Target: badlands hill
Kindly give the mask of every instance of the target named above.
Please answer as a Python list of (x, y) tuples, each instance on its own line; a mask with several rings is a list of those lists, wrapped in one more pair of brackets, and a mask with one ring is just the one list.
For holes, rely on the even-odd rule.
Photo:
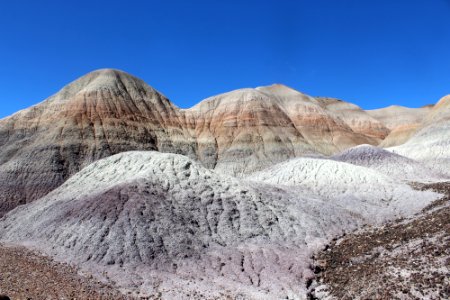
[[(43, 102), (0, 121), (0, 255), (27, 268), (41, 266), (38, 275), (65, 269), (65, 265), (32, 262), (35, 258), (22, 259), (23, 253), (33, 249), (53, 260), (70, 264), (71, 274), (88, 275), (83, 279), (70, 275), (70, 289), (80, 286), (105, 287), (104, 293), (116, 293), (109, 288), (120, 289), (126, 296), (163, 299), (303, 299), (320, 283), (314, 281), (313, 257), (339, 235), (347, 234), (367, 224), (369, 229), (398, 218), (416, 218), (409, 224), (427, 224), (419, 234), (426, 238), (432, 227), (443, 228), (448, 211), (445, 207), (442, 214), (436, 209), (448, 205), (440, 192), (448, 193), (448, 185), (441, 182), (449, 179), (450, 97), (444, 97), (436, 106), (419, 110), (393, 107), (371, 112), (337, 99), (312, 97), (281, 85), (236, 90), (206, 99), (190, 109), (179, 109), (160, 93), (139, 79), (121, 71), (104, 69), (83, 76)], [(369, 230), (366, 238), (352, 237), (343, 249), (335, 248), (330, 252), (332, 265), (323, 275), (332, 274), (331, 292), (343, 290), (342, 273), (365, 254), (363, 241), (373, 240), (373, 253), (385, 253), (378, 246), (405, 241), (398, 249), (405, 252), (416, 235), (410, 235), (412, 229), (400, 219), (398, 227), (386, 226), (381, 232)], [(437, 182), (442, 188), (429, 191), (436, 183), (425, 186), (422, 182)], [(414, 255), (400, 255), (414, 266)], [(336, 266), (335, 253), (350, 253), (339, 258), (340, 264)], [(355, 252), (351, 246), (353, 240), (363, 247)], [(375, 145), (398, 145), (383, 150)], [(353, 281), (354, 293), (360, 292), (359, 285)], [(363, 274), (353, 268), (353, 279)], [(373, 265), (364, 263), (362, 267), (373, 271)], [(448, 265), (443, 264), (441, 273), (448, 272)], [(408, 285), (410, 279), (404, 277), (401, 285)]]
[(434, 182), (448, 180), (450, 179), (450, 177), (432, 169), (425, 164), (389, 151), (384, 149), (369, 145), (360, 145), (346, 150), (341, 153), (330, 157), (331, 159), (356, 165), (366, 167), (384, 174), (397, 180), (408, 182)]
[(450, 96), (445, 96), (437, 103), (427, 115), (424, 120), (417, 129), (416, 133), (405, 143), (399, 146), (391, 148), (389, 150), (427, 164), (430, 167), (439, 172), (450, 175), (450, 153), (449, 149), (450, 143)]
[(385, 108), (372, 110), (368, 110), (367, 113), (384, 124), (391, 132), (383, 141), (380, 145), (382, 147), (390, 147), (400, 145), (406, 142), (417, 130), (421, 123), (429, 112), (432, 110), (432, 105), (425, 106), (421, 108), (408, 108), (406, 107), (393, 105)]
[(393, 130), (398, 127), (401, 126), (417, 124), (421, 123), (425, 117), (432, 109), (433, 105), (429, 105), (419, 108), (411, 108), (395, 105), (384, 108), (371, 110), (367, 110), (366, 113), (378, 120), (388, 128), (388, 129)]
[(377, 145), (390, 133), (390, 129), (384, 121), (385, 120), (378, 120), (370, 115), (370, 114), (354, 104), (343, 101), (338, 99), (319, 97), (317, 99), (321, 104), (340, 118), (354, 131), (368, 137), (370, 144)]
[(74, 174), (96, 160), (126, 151), (137, 150), (152, 150), (182, 154), (199, 161), (206, 167), (239, 176), (259, 170), (290, 158), (308, 154), (330, 155), (360, 144), (377, 144), (389, 133), (386, 128), (354, 105), (339, 103), (345, 109), (352, 110), (351, 118), (343, 118), (342, 109), (336, 109), (336, 105), (329, 105), (326, 100), (313, 98), (282, 85), (239, 90), (206, 99), (191, 109), (181, 110), (160, 93), (139, 79), (121, 71), (106, 69), (92, 72), (71, 83), (56, 94), (39, 104), (0, 121), (0, 216), (18, 205), (36, 200), (59, 186)]
[[(4, 243), (28, 246), (58, 259), (81, 267), (83, 271), (99, 278), (108, 278), (123, 290), (144, 296), (159, 294), (164, 299), (202, 299), (223, 298), (264, 299), (303, 298), (306, 294), (306, 281), (314, 276), (309, 267), (309, 257), (323, 246), (331, 237), (356, 228), (362, 224), (374, 224), (395, 216), (404, 216), (421, 209), (439, 196), (437, 193), (416, 191), (407, 185), (394, 182), (385, 176), (364, 168), (328, 160), (311, 161), (305, 169), (288, 168), (284, 165), (275, 168), (290, 174), (301, 183), (298, 187), (277, 186), (258, 182), (264, 179), (261, 175), (256, 182), (245, 181), (211, 171), (184, 156), (147, 151), (122, 153), (93, 163), (75, 175), (60, 187), (46, 196), (25, 206), (18, 207), (0, 220), (0, 240)], [(340, 182), (325, 188), (312, 179), (305, 183), (301, 178), (321, 176), (320, 172), (330, 175), (339, 171)], [(336, 194), (332, 191), (342, 183), (344, 187)], [(350, 187), (356, 190), (353, 194), (344, 190)], [(279, 173), (271, 172), (273, 177), (281, 178)], [(316, 180), (325, 184), (324, 177)]]
[(39, 104), (0, 121), (0, 215), (18, 205), (38, 199), (60, 185), (83, 167), (101, 158), (125, 151), (134, 150), (155, 150), (179, 153), (195, 157), (194, 142), (182, 124), (178, 114), (178, 109), (165, 97), (142, 81), (123, 72), (112, 70), (100, 70), (91, 73), (71, 83), (55, 95)]
[(336, 113), (325, 106), (323, 102), (280, 84), (252, 89), (243, 89), (208, 98), (189, 110), (184, 111), (191, 127), (196, 128), (193, 135), (197, 137), (199, 159), (208, 167), (234, 175), (252, 172), (285, 160), (294, 157), (306, 154), (318, 154), (329, 155), (343, 150), (349, 147), (363, 143), (371, 143), (378, 144), (387, 134), (387, 130), (377, 121), (373, 120), (376, 125), (373, 130), (368, 129), (364, 130), (350, 126)]
[[(327, 159), (300, 157), (278, 164), (260, 172), (250, 175), (248, 179), (254, 181), (267, 183), (279, 186), (295, 186), (301, 188), (302, 192), (316, 195), (320, 198), (332, 200), (349, 209), (359, 206), (358, 214), (373, 221), (380, 221), (384, 219), (378, 219), (380, 213), (384, 218), (388, 215), (392, 218), (407, 214), (418, 209), (415, 205), (421, 203), (407, 200), (415, 197), (413, 193), (417, 193), (411, 187), (383, 174), (365, 167), (357, 166), (348, 163), (335, 161)], [(383, 203), (389, 207), (386, 212), (381, 213)]]

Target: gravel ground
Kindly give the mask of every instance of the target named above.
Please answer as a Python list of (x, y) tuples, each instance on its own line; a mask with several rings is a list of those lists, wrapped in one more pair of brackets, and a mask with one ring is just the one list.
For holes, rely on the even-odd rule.
[(343, 237), (334, 241), (323, 251), (315, 257), (314, 271), (316, 275), (316, 280), (310, 282), (310, 299), (450, 299), (450, 183), (439, 183), (434, 184), (415, 186), (421, 189), (430, 189), (447, 194), (444, 198), (427, 207), (419, 214), (409, 219), (396, 221), (381, 227), (373, 228), (369, 227)]
[(78, 274), (76, 270), (68, 265), (55, 262), (48, 258), (37, 254), (22, 247), (13, 247), (0, 245), (0, 295), (8, 295), (12, 300), (21, 299), (106, 299), (110, 300), (119, 299), (129, 299), (112, 288), (99, 282), (92, 278), (84, 277)]

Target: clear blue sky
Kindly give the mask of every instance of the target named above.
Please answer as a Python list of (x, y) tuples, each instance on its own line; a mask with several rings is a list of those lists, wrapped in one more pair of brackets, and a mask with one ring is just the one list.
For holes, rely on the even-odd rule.
[(239, 88), (282, 83), (311, 95), (331, 96), (353, 102), (367, 109), (397, 104), (414, 107), (436, 102), (442, 96), (450, 93), (450, 0), (267, 0), (251, 1), (219, 0), (79, 1), (22, 1), (0, 1), (0, 118), (43, 100), (77, 77), (99, 68), (118, 68), (138, 76), (170, 98), (178, 106), (189, 107), (206, 97)]

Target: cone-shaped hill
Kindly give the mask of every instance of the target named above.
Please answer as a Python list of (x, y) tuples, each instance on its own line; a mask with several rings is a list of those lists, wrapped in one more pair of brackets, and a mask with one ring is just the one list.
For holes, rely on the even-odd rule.
[(0, 121), (0, 215), (20, 204), (35, 200), (62, 184), (65, 180), (85, 166), (98, 159), (128, 150), (156, 150), (167, 152), (181, 153), (190, 156), (195, 156), (192, 139), (183, 127), (176, 107), (168, 99), (139, 79), (120, 71), (107, 69), (93, 72), (73, 82), (51, 97), (39, 104)]

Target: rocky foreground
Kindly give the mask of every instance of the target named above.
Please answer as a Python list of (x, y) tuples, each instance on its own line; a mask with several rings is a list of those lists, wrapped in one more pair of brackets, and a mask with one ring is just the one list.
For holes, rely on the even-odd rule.
[(11, 299), (106, 299), (110, 300), (117, 299), (130, 299), (113, 288), (98, 281), (90, 277), (80, 275), (77, 270), (66, 264), (56, 262), (51, 259), (38, 254), (23, 247), (16, 247), (0, 245), (0, 295), (6, 295)]
[(317, 275), (316, 282), (310, 282), (310, 299), (450, 299), (450, 182), (418, 186), (422, 189), (430, 189), (447, 194), (444, 198), (427, 207), (419, 214), (409, 219), (399, 220), (387, 224), (381, 227), (363, 229), (355, 233), (336, 240), (316, 257), (314, 270)]

